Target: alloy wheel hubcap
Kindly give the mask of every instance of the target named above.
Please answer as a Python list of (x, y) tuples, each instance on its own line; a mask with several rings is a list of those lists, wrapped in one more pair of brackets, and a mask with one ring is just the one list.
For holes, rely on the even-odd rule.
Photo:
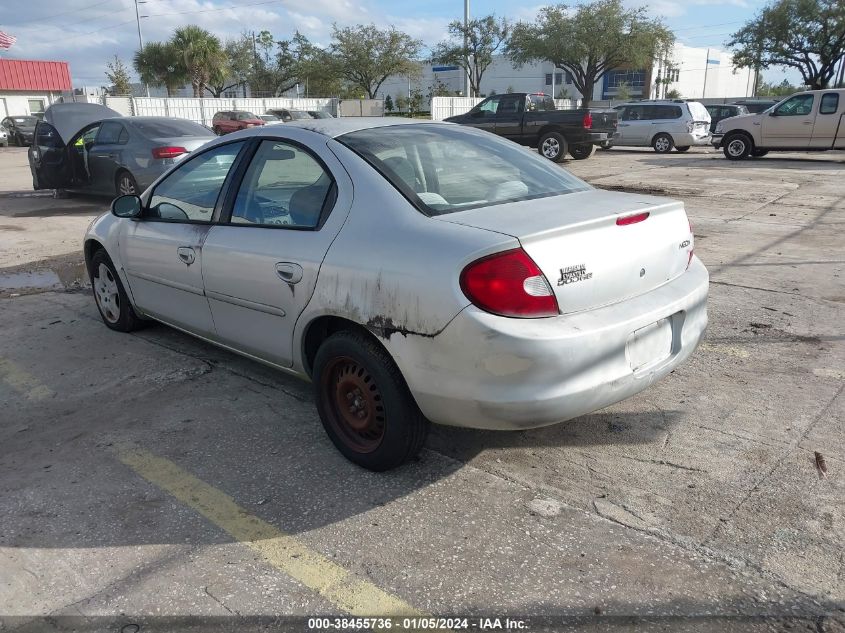
[(661, 138), (656, 141), (656, 146), (659, 151), (667, 151), (669, 146), (668, 142), (665, 138)]
[(125, 175), (121, 177), (119, 184), (119, 190), (122, 195), (130, 195), (136, 193), (135, 188), (131, 180), (128, 176)]
[(745, 150), (745, 143), (742, 141), (737, 139), (730, 142), (728, 146), (728, 152), (733, 156), (739, 156), (743, 154)]
[(105, 319), (110, 323), (116, 323), (120, 317), (120, 301), (117, 283), (107, 265), (101, 263), (95, 273), (93, 282), (95, 297), (99, 308)]
[(346, 444), (358, 452), (365, 453), (374, 451), (381, 443), (385, 434), (386, 419), (382, 396), (374, 379), (368, 370), (349, 357), (343, 357), (332, 360), (323, 375), (323, 400), (328, 406), (329, 420), (334, 429)]
[(547, 138), (543, 143), (542, 148), (544, 156), (550, 158), (554, 158), (559, 154), (560, 150), (560, 145), (557, 140), (552, 138)]

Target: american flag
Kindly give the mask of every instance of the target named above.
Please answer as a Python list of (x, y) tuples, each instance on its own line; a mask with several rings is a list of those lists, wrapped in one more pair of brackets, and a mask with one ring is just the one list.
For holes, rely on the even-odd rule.
[(0, 31), (0, 49), (7, 50), (16, 43), (16, 37), (8, 34), (4, 32)]

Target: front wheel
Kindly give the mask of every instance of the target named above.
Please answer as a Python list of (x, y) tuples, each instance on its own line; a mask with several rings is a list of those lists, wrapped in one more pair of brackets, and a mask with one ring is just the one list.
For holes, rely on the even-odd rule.
[(364, 468), (375, 471), (386, 471), (412, 459), (422, 447), (429, 425), (416, 404), (398, 368), (384, 349), (363, 333), (352, 331), (341, 331), (330, 336), (319, 348), (314, 363), (313, 381), (318, 412), (325, 430), (336, 447), (347, 459)]
[(662, 133), (655, 136), (652, 143), (653, 149), (658, 153), (668, 153), (674, 148), (674, 142), (671, 136), (665, 133)]
[(687, 152), (690, 148), (690, 146), (683, 146), (679, 147), (675, 147), (676, 151), (683, 153), (683, 152)]
[(736, 134), (727, 138), (724, 143), (724, 147), (723, 151), (726, 158), (730, 160), (743, 160), (749, 157), (753, 149), (752, 141), (746, 136), (742, 134)]
[(123, 332), (130, 332), (141, 327), (143, 323), (134, 311), (116, 271), (113, 264), (104, 249), (100, 249), (92, 257), (89, 268), (92, 287), (97, 307), (106, 326), (111, 329)]
[(595, 150), (595, 145), (588, 143), (584, 144), (580, 144), (572, 146), (570, 150), (570, 154), (574, 159), (579, 160), (583, 160), (588, 158), (592, 156)]
[(568, 150), (568, 145), (566, 140), (560, 133), (554, 132), (548, 132), (539, 139), (538, 149), (539, 153), (546, 158), (554, 162), (559, 163), (563, 161)]

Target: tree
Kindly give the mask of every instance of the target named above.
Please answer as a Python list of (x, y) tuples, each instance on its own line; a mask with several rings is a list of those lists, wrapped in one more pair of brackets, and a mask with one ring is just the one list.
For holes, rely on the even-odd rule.
[(225, 58), (225, 73), (213, 73), (205, 89), (215, 97), (221, 97), (226, 91), (239, 86), (243, 86), (249, 81), (255, 62), (253, 43), (250, 34), (243, 33), (240, 38), (233, 40), (227, 40), (223, 49), (223, 54)]
[(402, 112), (401, 111), (407, 108), (409, 104), (409, 100), (407, 96), (403, 94), (398, 94), (395, 100), (395, 103), (398, 111)]
[(761, 80), (758, 84), (757, 90), (756, 92), (757, 96), (762, 96), (783, 97), (791, 95), (802, 90), (802, 87), (791, 85), (788, 80), (784, 79), (780, 84), (769, 83)]
[(665, 95), (666, 100), (667, 99), (677, 99), (681, 98), (681, 94), (678, 90), (673, 88), (673, 89), (668, 90)]
[(354, 86), (366, 92), (369, 98), (374, 99), (382, 83), (390, 76), (414, 74), (418, 73), (418, 64), (414, 61), (417, 56), (423, 43), (392, 27), (385, 30), (378, 29), (374, 24), (340, 28), (334, 24), (331, 49), (336, 61), (339, 74)]
[(165, 87), (169, 96), (174, 96), (177, 89), (187, 81), (187, 72), (182, 58), (171, 42), (150, 42), (140, 50), (136, 52), (133, 58), (133, 65), (142, 82), (148, 85)]
[(394, 105), (392, 97), (388, 94), (385, 98), (384, 101), (384, 105), (385, 111), (389, 113), (393, 112), (394, 108)]
[(618, 84), (617, 89), (616, 100), (627, 101), (631, 99), (631, 95), (630, 86), (627, 82), (622, 82)]
[(227, 74), (225, 54), (219, 39), (208, 31), (197, 26), (191, 25), (175, 29), (172, 42), (175, 49), (184, 61), (188, 79), (193, 86), (193, 97), (201, 97), (209, 83), (218, 83)]
[(107, 63), (107, 70), (105, 74), (110, 84), (110, 92), (114, 95), (131, 95), (132, 91), (131, 81), (128, 68), (116, 54), (113, 60)]
[(810, 89), (822, 89), (827, 87), (835, 75), (837, 63), (845, 52), (845, 3), (841, 0), (776, 0), (734, 34), (726, 45), (734, 50), (734, 64), (741, 67), (764, 69), (774, 66), (796, 69), (800, 72), (804, 82)]
[(583, 96), (582, 104), (586, 107), (590, 102), (595, 83), (608, 71), (621, 67), (638, 68), (650, 65), (653, 59), (666, 54), (674, 42), (674, 35), (658, 20), (648, 19), (645, 8), (626, 9), (621, 0), (597, 0), (571, 9), (562, 4), (542, 8), (535, 22), (516, 24), (505, 51), (517, 66), (533, 61), (542, 60), (569, 71), (572, 76), (574, 85)]
[(431, 62), (460, 66), (469, 76), (471, 96), (477, 95), (480, 90), (481, 80), (486, 69), (492, 64), (493, 56), (506, 41), (510, 31), (510, 26), (506, 19), (497, 20), (493, 14), (469, 21), (465, 27), (463, 21), (454, 21), (449, 24), (448, 28), (451, 39), (437, 44), (433, 50), (431, 57)]

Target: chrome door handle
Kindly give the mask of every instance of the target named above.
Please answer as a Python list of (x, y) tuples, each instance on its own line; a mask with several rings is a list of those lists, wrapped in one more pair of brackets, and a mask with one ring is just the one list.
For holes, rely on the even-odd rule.
[(294, 284), (299, 282), (303, 277), (303, 270), (301, 266), (295, 263), (287, 262), (280, 262), (275, 265), (276, 275), (285, 282)]
[(801, 123), (804, 125), (811, 125), (814, 123), (811, 121), (805, 121)]
[(195, 252), (193, 248), (189, 247), (177, 247), (177, 254), (180, 260), (184, 263), (189, 266), (195, 261)]

